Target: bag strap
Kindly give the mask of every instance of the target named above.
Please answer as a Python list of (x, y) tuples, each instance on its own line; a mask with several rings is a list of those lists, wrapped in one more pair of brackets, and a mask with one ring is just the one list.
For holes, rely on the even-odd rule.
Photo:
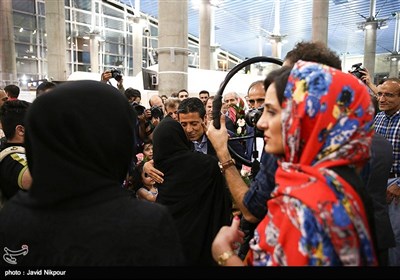
[(0, 162), (8, 155), (14, 153), (21, 153), (25, 154), (25, 148), (21, 146), (12, 146), (7, 148), (6, 148), (1, 151), (0, 154)]

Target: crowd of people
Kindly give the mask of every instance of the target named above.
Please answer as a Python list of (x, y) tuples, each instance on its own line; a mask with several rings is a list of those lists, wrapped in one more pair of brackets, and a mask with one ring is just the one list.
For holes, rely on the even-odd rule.
[[(117, 88), (108, 83), (113, 75), (108, 71), (103, 72), (99, 81), (72, 81), (57, 85), (47, 82), (38, 87), (36, 99), (31, 103), (18, 99), (19, 87), (10, 85), (0, 92), (0, 122), (3, 134), (0, 158), (0, 188), (1, 192), (0, 229), (0, 248), (7, 248), (3, 259), (9, 264), (55, 266), (197, 266), (206, 267), (227, 266), (400, 266), (400, 78), (391, 76), (375, 85), (366, 68), (361, 78), (342, 70), (340, 57), (320, 42), (298, 42), (286, 56), (282, 66), (249, 86), (246, 98), (233, 91), (223, 93), (218, 130), (214, 125), (213, 114), (215, 96), (205, 89), (191, 97), (187, 90), (182, 89), (168, 96), (151, 95), (148, 104), (142, 104), (141, 91), (123, 87), (123, 77), (118, 77)], [(7, 252), (26, 249), (26, 254), (15, 256)], [(252, 123), (245, 122), (250, 112), (252, 117)]]

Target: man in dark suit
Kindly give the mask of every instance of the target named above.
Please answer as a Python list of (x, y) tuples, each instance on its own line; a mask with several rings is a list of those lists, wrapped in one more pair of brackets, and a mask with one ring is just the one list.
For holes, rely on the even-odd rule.
[(378, 259), (379, 266), (388, 266), (388, 249), (395, 246), (395, 242), (394, 235), (389, 216), (388, 209), (388, 205), (386, 201), (386, 191), (388, 179), (393, 160), (392, 144), (383, 136), (379, 134), (375, 134), (372, 139), (371, 152), (371, 157), (368, 163), (362, 171), (362, 177), (366, 185), (366, 190), (370, 200), (373, 214), (370, 221), (371, 231), (373, 235), (375, 247)]
[[(195, 97), (191, 97), (183, 100), (179, 105), (178, 110), (178, 119), (182, 126), (188, 138), (193, 144), (193, 150), (206, 154), (211, 155), (216, 157), (216, 153), (211, 143), (208, 139), (206, 135), (206, 111), (205, 107), (203, 103), (200, 99)], [(234, 151), (239, 155), (244, 158), (245, 156), (245, 148), (237, 141), (232, 141), (231, 146)], [(232, 138), (234, 136), (234, 132), (228, 130), (228, 132)], [(241, 169), (241, 165), (238, 161), (236, 165), (239, 170)]]

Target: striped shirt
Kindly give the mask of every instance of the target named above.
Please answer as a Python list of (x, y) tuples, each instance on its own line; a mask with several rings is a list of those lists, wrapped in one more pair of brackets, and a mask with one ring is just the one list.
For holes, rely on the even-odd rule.
[(383, 135), (392, 145), (393, 149), (393, 163), (391, 171), (393, 173), (400, 175), (400, 110), (394, 114), (388, 117), (384, 112), (379, 112), (376, 116), (374, 122), (375, 129), (376, 133)]

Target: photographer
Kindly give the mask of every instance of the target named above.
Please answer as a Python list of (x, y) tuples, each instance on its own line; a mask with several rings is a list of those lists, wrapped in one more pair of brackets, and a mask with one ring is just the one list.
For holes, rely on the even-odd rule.
[(111, 85), (110, 79), (113, 78), (117, 81), (117, 87), (121, 93), (125, 93), (125, 89), (123, 85), (123, 77), (121, 73), (122, 72), (114, 68), (109, 70), (104, 71), (101, 75), (101, 82), (108, 83)]

